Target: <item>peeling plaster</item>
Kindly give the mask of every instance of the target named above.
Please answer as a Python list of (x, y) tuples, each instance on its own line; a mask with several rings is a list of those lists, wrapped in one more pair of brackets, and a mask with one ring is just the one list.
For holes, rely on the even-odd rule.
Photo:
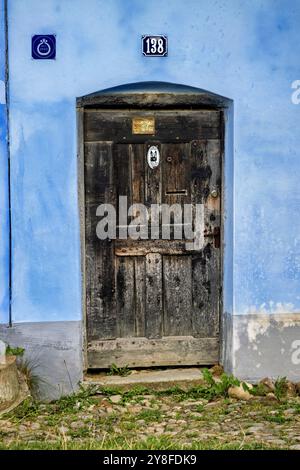
[(239, 338), (234, 344), (233, 361), (233, 373), (241, 379), (255, 381), (267, 376), (274, 378), (281, 376), (285, 376), (296, 381), (300, 380), (300, 315), (291, 313), (279, 314), (272, 315), (268, 313), (264, 315), (260, 314), (244, 315), (234, 316), (233, 331), (234, 338)]
[(256, 339), (258, 335), (262, 335), (266, 333), (270, 325), (270, 317), (266, 316), (263, 316), (258, 322), (256, 318), (252, 320), (251, 319), (249, 320), (247, 328), (248, 338), (251, 343), (256, 341)]
[(276, 323), (276, 327), (281, 331), (285, 328), (289, 328), (298, 326), (300, 322), (300, 318), (299, 314), (294, 314), (284, 313), (286, 314), (267, 315), (256, 317), (252, 320), (250, 315), (247, 329), (250, 342), (254, 342), (258, 335), (266, 334), (270, 326)]
[[(251, 345), (253, 351), (257, 351), (258, 355), (262, 354), (259, 349), (260, 340), (260, 336), (267, 335), (271, 327), (276, 327), (277, 331), (282, 331), (287, 328), (292, 328), (300, 325), (300, 315), (296, 313), (270, 314), (269, 312), (264, 314), (262, 312), (253, 314), (248, 315), (240, 315), (239, 318), (241, 319), (242, 325), (246, 327), (247, 339)], [(233, 333), (233, 348), (235, 352), (240, 349), (243, 345), (241, 342), (240, 333), (240, 328), (235, 327)], [(284, 354), (286, 348), (281, 348), (281, 353)], [(285, 344), (285, 341), (282, 337), (282, 343)], [(234, 322), (235, 326), (236, 322)]]
[(243, 314), (247, 315), (256, 314), (277, 314), (296, 313), (300, 315), (299, 309), (296, 308), (293, 303), (276, 302), (272, 301), (262, 303), (259, 307), (253, 305), (247, 308), (246, 307), (242, 313)]

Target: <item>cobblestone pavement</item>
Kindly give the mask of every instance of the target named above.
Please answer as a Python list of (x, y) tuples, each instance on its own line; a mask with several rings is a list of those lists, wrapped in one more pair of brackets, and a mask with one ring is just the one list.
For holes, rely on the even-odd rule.
[(112, 392), (90, 396), (86, 393), (73, 397), (62, 399), (52, 404), (38, 404), (28, 400), (8, 415), (2, 416), (0, 420), (0, 448), (51, 449), (80, 449), (222, 449), (226, 448), (247, 449), (287, 448), (300, 450), (300, 397), (278, 401), (264, 397), (256, 397), (247, 402), (228, 398), (220, 398), (210, 401), (187, 394), (179, 394), (172, 390), (164, 392), (141, 392), (137, 390), (129, 392), (116, 394)]

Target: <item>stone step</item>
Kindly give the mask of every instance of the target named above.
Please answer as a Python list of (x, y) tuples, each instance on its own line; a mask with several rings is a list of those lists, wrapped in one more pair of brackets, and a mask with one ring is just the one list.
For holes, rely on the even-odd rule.
[(183, 389), (186, 389), (199, 384), (203, 383), (201, 368), (189, 367), (185, 368), (171, 368), (158, 370), (156, 369), (131, 370), (130, 374), (126, 376), (112, 375), (108, 375), (104, 372), (95, 373), (95, 372), (85, 374), (83, 385), (84, 386), (96, 385), (100, 387), (114, 387), (126, 390), (136, 386), (142, 386), (157, 390), (164, 390), (174, 386), (178, 386)]

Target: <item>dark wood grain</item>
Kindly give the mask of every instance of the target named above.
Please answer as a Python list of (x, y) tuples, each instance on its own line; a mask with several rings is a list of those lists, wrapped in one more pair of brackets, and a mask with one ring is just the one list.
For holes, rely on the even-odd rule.
[(134, 257), (135, 269), (135, 310), (136, 332), (136, 336), (141, 337), (145, 336), (146, 332), (146, 269), (145, 264), (146, 260), (144, 255), (143, 257)]
[(115, 282), (114, 260), (113, 256), (114, 250), (113, 244), (108, 240), (98, 240), (96, 233), (96, 228), (98, 221), (96, 214), (97, 208), (100, 203), (115, 202), (115, 194), (113, 182), (113, 174), (112, 145), (106, 143), (87, 144), (85, 148), (85, 193), (86, 215), (85, 231), (86, 261), (86, 298), (87, 320), (87, 332), (88, 340), (96, 338), (115, 338), (117, 334), (116, 323)]
[(158, 338), (162, 336), (163, 303), (162, 280), (162, 258), (160, 254), (154, 253), (150, 253), (146, 255), (145, 263), (146, 269), (146, 302), (145, 306), (146, 316), (146, 336), (149, 338)]
[(192, 279), (191, 256), (164, 256), (163, 261), (163, 274), (164, 296), (164, 336), (168, 336), (187, 335), (191, 334), (192, 328), (192, 295)]
[[(200, 111), (188, 112), (184, 111), (164, 112), (157, 112), (138, 114), (136, 112), (124, 111), (115, 112), (95, 110), (87, 110), (85, 113), (85, 142), (98, 141), (106, 141), (111, 140), (115, 142), (142, 143), (146, 140), (151, 141), (169, 142), (184, 141), (188, 142), (195, 138), (212, 139), (216, 139), (220, 138), (220, 111)], [(137, 117), (150, 116), (155, 117), (155, 134), (147, 136), (132, 133), (132, 118)]]
[(219, 343), (217, 338), (194, 338), (191, 336), (165, 337), (159, 339), (139, 338), (120, 338), (110, 341), (92, 341), (89, 346), (88, 359), (88, 368), (105, 368), (114, 363), (121, 367), (138, 367), (171, 366), (198, 365), (216, 364), (219, 359)]
[(128, 337), (135, 336), (135, 270), (134, 259), (129, 257), (116, 258), (116, 286), (117, 308), (117, 314), (118, 336), (121, 337)]
[[(218, 359), (219, 318), (221, 279), (220, 235), (221, 225), (221, 163), (222, 141), (221, 114), (220, 110), (174, 111), (145, 110), (140, 112), (125, 110), (107, 111), (90, 109), (85, 112), (84, 152), (85, 166), (86, 309), (87, 317), (88, 359), (89, 367), (108, 367), (114, 362), (118, 365), (140, 366), (215, 363)], [(151, 204), (161, 204), (178, 205), (178, 212), (174, 213), (170, 221), (155, 219), (157, 239), (123, 239), (117, 231), (117, 240), (99, 240), (96, 235), (96, 228), (99, 218), (95, 214), (100, 203), (112, 203), (118, 211), (118, 196), (128, 196), (127, 205), (143, 203), (150, 209)], [(197, 204), (202, 204), (204, 209), (200, 227), (205, 243), (203, 247), (188, 251), (184, 237), (183, 226), (178, 218), (184, 204), (193, 204), (193, 215)], [(132, 117), (155, 116), (155, 135), (132, 135)], [(152, 170), (147, 164), (147, 152), (150, 145), (156, 145), (160, 153), (160, 165)], [(125, 233), (132, 222), (132, 217), (123, 214), (123, 219), (119, 223)], [(163, 224), (170, 229), (170, 239), (161, 239)], [(138, 208), (131, 216), (138, 216)], [(150, 232), (151, 215), (149, 212), (149, 228)], [(180, 227), (181, 235), (174, 229)]]

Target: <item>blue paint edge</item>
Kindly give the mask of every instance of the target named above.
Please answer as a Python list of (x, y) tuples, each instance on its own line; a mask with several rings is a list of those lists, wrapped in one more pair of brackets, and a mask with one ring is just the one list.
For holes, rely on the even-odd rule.
[(6, 45), (0, 51), (0, 79), (4, 87), (5, 103), (0, 103), (0, 215), (0, 306), (0, 324), (10, 324), (10, 215), (9, 192), (9, 160), (8, 137), (8, 116), (7, 93), (7, 0), (0, 0), (0, 44)]

